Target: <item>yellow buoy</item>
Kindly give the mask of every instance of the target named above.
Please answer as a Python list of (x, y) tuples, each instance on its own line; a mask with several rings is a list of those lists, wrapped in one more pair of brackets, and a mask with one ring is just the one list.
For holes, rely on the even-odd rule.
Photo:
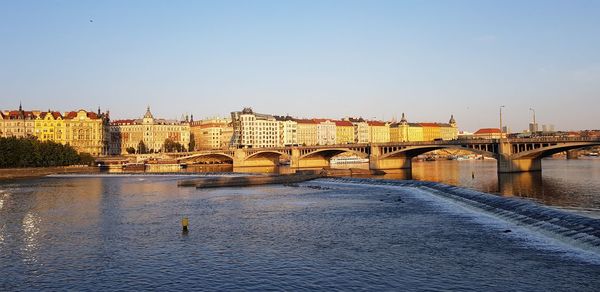
[(183, 217), (181, 221), (183, 231), (187, 231), (188, 229), (188, 227), (189, 221), (187, 217)]

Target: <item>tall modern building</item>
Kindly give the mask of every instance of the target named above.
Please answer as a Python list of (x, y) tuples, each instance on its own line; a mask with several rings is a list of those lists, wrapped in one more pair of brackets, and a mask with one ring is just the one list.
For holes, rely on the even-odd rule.
[(271, 115), (255, 113), (251, 108), (245, 108), (241, 111), (231, 113), (233, 129), (232, 142), (232, 146), (236, 148), (261, 148), (278, 147), (280, 138), (279, 131), (279, 125), (276, 119)]

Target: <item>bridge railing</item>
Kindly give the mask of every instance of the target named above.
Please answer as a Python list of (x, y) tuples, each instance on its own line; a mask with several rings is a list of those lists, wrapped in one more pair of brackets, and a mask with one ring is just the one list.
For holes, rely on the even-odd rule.
[(511, 138), (505, 139), (509, 142), (524, 143), (551, 142), (600, 142), (600, 138), (586, 137), (536, 137), (534, 138)]
[[(397, 142), (375, 143), (342, 144), (328, 145), (295, 146), (281, 147), (257, 148), (246, 148), (244, 149), (250, 152), (265, 151), (284, 151), (294, 149), (318, 149), (341, 148), (355, 148), (377, 146), (375, 147), (398, 146), (419, 146), (442, 145), (454, 145), (477, 144), (498, 144), (501, 139), (487, 139), (471, 138), (469, 139), (439, 140), (433, 141), (419, 141)], [(592, 137), (537, 137), (535, 138), (506, 138), (501, 140), (511, 143), (537, 143), (560, 142), (600, 142), (600, 138)], [(196, 154), (227, 153), (235, 151), (235, 149), (216, 149), (212, 150), (205, 150), (189, 152), (185, 152), (163, 153), (168, 155), (183, 156), (188, 156)]]

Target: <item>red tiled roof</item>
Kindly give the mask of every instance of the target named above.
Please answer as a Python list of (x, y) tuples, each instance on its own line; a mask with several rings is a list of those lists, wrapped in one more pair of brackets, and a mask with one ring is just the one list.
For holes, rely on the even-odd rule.
[[(76, 117), (79, 111), (70, 111), (72, 112), (68, 112), (65, 117), (67, 119), (72, 119)], [(89, 112), (84, 110), (85, 113), (86, 111), (86, 116), (90, 119), (97, 119), (99, 118), (97, 114), (93, 112)]]
[(297, 123), (302, 124), (316, 124), (317, 122), (313, 120), (307, 119), (299, 119), (295, 120)]
[[(7, 117), (10, 119), (18, 119), (20, 115), (20, 111), (16, 110), (12, 111), (9, 111), (7, 116), (6, 114), (5, 117)], [(23, 113), (24, 117), (29, 118), (35, 118), (35, 116), (32, 111), (23, 111)]]
[(473, 134), (499, 134), (501, 133), (500, 129), (496, 128), (483, 128), (478, 130)]
[(367, 122), (369, 126), (385, 126), (385, 123), (380, 121), (369, 121)]
[(56, 112), (57, 111), (53, 112), (44, 112), (40, 113), (40, 118), (44, 119), (48, 114), (51, 114), (54, 119), (59, 119), (57, 118), (62, 117), (62, 114), (60, 112)]
[(336, 126), (347, 126), (351, 127), (354, 125), (351, 122), (347, 121), (335, 121)]

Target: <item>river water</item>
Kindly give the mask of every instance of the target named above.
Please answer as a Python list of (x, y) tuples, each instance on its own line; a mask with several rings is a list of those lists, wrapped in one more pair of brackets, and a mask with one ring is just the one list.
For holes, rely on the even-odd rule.
[[(542, 172), (531, 172), (498, 174), (496, 170), (496, 161), (492, 159), (488, 160), (463, 160), (413, 161), (411, 170), (397, 170), (392, 173), (381, 176), (370, 176), (368, 177), (398, 180), (413, 180), (438, 182), (501, 195), (507, 197), (520, 197), (529, 199), (546, 205), (583, 213), (600, 218), (600, 158), (581, 158), (576, 160), (556, 159), (542, 159)], [(265, 167), (267, 168), (253, 168), (241, 169), (245, 172), (279, 172), (286, 173), (292, 171), (284, 167), (278, 169)], [(331, 166), (335, 168), (349, 168), (368, 169), (368, 163), (360, 164), (341, 164)]]
[[(317, 180), (293, 186), (278, 185), (243, 188), (198, 189), (176, 187), (177, 176), (128, 176), (54, 177), (0, 183), (0, 291), (45, 290), (103, 291), (128, 290), (367, 290), (575, 291), (597, 291), (600, 286), (600, 253), (548, 234), (525, 223), (506, 220), (482, 209), (471, 208), (418, 187), (404, 186), (385, 186), (353, 181)], [(586, 208), (598, 202), (598, 161), (544, 160), (540, 180), (534, 178), (532, 184), (517, 180), (519, 187), (505, 187), (495, 179), (495, 163), (468, 161), (415, 163), (411, 179), (427, 180), (437, 168), (436, 180), (507, 195), (519, 195), (521, 189), (539, 189), (539, 195), (526, 195), (539, 201)], [(190, 217), (190, 232), (182, 233), (179, 221), (184, 217)], [(458, 171), (453, 174), (443, 174), (456, 167)]]

